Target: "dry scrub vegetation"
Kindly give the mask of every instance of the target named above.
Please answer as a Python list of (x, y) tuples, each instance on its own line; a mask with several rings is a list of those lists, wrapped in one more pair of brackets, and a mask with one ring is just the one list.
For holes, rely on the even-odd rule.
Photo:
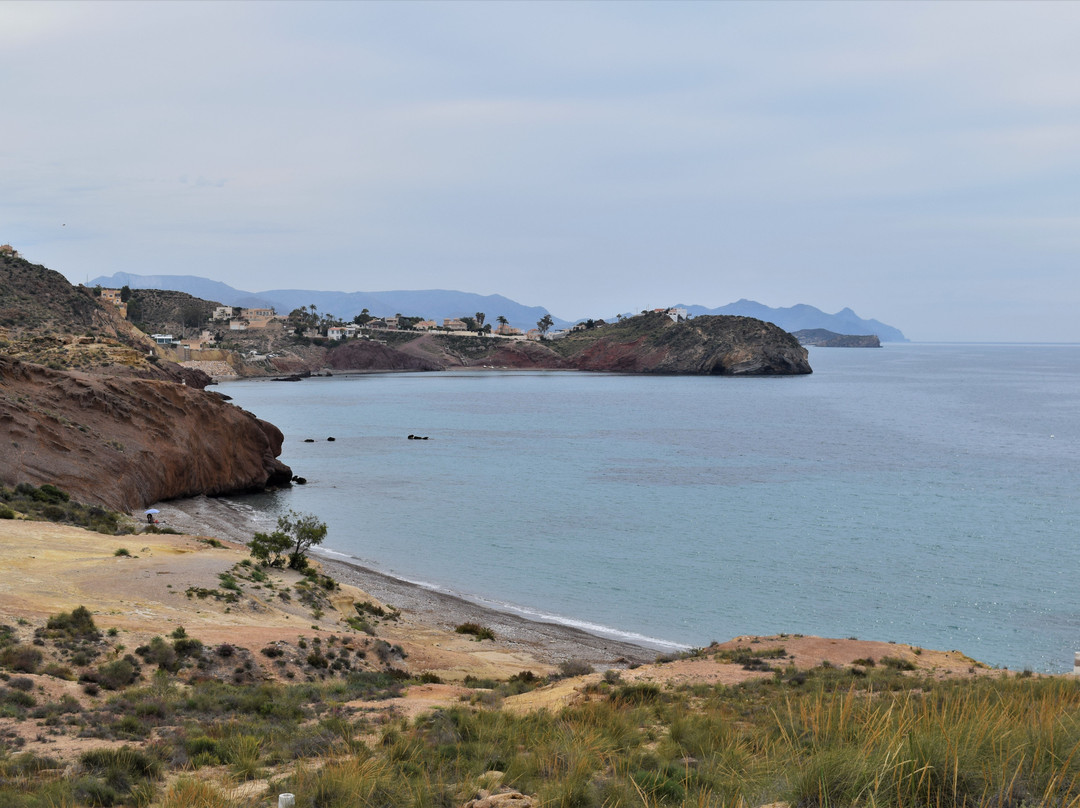
[[(988, 669), (960, 655), (885, 643), (800, 637), (742, 638), (644, 665), (625, 665), (594, 673), (578, 662), (511, 668), (482, 624), (465, 624), (462, 633), (412, 626), (410, 615), (341, 586), (316, 569), (302, 572), (264, 567), (217, 540), (147, 533), (113, 536), (24, 520), (22, 511), (0, 528), (0, 795), (2, 808), (72, 808), (125, 805), (164, 808), (273, 808), (281, 792), (292, 792), (300, 808), (357, 808), (361, 806), (582, 806), (966, 806), (1072, 806), (1080, 802), (1080, 684), (1072, 677), (1043, 677)], [(10, 504), (49, 503), (27, 491)]]

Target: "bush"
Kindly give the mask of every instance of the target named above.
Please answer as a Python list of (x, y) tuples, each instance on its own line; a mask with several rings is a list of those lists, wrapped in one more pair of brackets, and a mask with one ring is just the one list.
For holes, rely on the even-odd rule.
[(33, 646), (21, 644), (3, 649), (0, 653), (0, 666), (17, 672), (33, 674), (37, 672), (43, 658), (42, 652)]
[(566, 660), (558, 664), (559, 673), (562, 678), (567, 678), (586, 675), (593, 673), (593, 667), (584, 661), (578, 660)]
[(100, 632), (97, 628), (90, 612), (83, 606), (78, 606), (70, 613), (60, 613), (49, 618), (46, 624), (46, 629), (54, 634), (51, 635), (65, 634), (71, 637), (89, 638), (96, 639), (100, 638)]
[(175, 673), (180, 667), (180, 660), (174, 646), (169, 644), (162, 637), (153, 637), (148, 645), (137, 648), (135, 653), (142, 657), (148, 664), (156, 664), (162, 669)]
[(80, 762), (87, 775), (80, 780), (80, 787), (76, 789), (76, 796), (87, 804), (94, 806), (108, 806), (122, 804), (147, 804), (153, 796), (152, 781), (160, 779), (162, 775), (162, 765), (160, 760), (133, 748), (126, 746), (120, 748), (103, 748), (86, 751), (80, 757)]
[(109, 690), (118, 690), (131, 684), (139, 678), (139, 668), (134, 658), (129, 654), (123, 658), (99, 666), (94, 679), (102, 687)]
[(896, 657), (886, 656), (881, 658), (880, 662), (887, 667), (900, 671), (912, 671), (916, 670), (916, 666), (913, 662)]
[(27, 692), (32, 690), (34, 686), (34, 681), (27, 677), (13, 677), (8, 682), (8, 686), (13, 689)]
[(468, 622), (459, 625), (455, 628), (455, 632), (461, 634), (466, 634), (474, 636), (477, 641), (488, 640), (495, 640), (495, 633), (489, 628), (473, 622)]

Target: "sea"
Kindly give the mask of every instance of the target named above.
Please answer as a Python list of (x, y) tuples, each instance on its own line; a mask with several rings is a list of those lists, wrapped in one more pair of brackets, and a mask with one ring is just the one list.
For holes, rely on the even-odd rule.
[(740, 635), (788, 633), (892, 641), (963, 653), (994, 666), (1050, 672), (1071, 670), (1080, 630), (1080, 345), (889, 344), (879, 349), (811, 348), (812, 376), (748, 378), (628, 375), (583, 372), (470, 370), (315, 377), (296, 383), (251, 380), (223, 383), (217, 389), (284, 432), (283, 460), (308, 481), (287, 490), (230, 499), (226, 504), (265, 528), (287, 511), (316, 514), (329, 528), (322, 552), (497, 609), (667, 650), (703, 646)]

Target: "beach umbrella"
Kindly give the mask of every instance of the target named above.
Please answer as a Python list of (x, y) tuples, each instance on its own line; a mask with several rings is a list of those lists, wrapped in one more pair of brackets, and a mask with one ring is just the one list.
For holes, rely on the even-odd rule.
[(161, 512), (157, 509), (152, 508), (147, 510), (146, 509), (145, 514), (155, 514)]

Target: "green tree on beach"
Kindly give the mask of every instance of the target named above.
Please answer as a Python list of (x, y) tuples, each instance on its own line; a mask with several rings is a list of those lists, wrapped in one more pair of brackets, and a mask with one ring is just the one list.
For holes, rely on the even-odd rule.
[[(287, 559), (289, 569), (304, 570), (307, 565), (307, 550), (324, 542), (328, 527), (313, 514), (300, 514), (291, 510), (287, 514), (279, 517), (276, 530), (272, 534), (257, 533), (247, 545), (251, 550), (251, 555), (265, 565), (280, 567), (284, 566)], [(292, 551), (284, 555), (292, 547)]]

